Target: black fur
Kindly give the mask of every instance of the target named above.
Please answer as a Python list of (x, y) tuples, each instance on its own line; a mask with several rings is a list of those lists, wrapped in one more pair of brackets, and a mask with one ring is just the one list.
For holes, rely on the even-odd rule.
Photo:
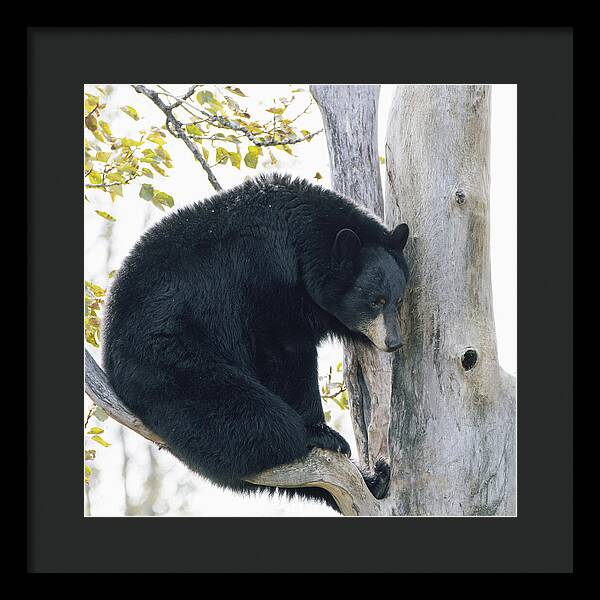
[[(123, 402), (168, 444), (170, 451), (195, 471), (221, 485), (240, 490), (252, 488), (243, 482), (246, 476), (304, 456), (312, 445), (349, 453), (348, 443), (325, 424), (317, 378), (317, 344), (328, 335), (367, 341), (358, 325), (377, 316), (374, 299), (385, 296), (395, 312), (408, 272), (401, 252), (407, 237), (398, 228), (392, 235), (378, 220), (342, 196), (301, 180), (278, 175), (258, 178), (169, 215), (143, 235), (121, 267), (109, 295), (104, 337), (104, 365), (111, 383)], [(385, 467), (379, 466), (379, 474), (367, 475), (366, 480), (375, 494), (385, 493)], [(355, 234), (337, 235), (344, 228)]]

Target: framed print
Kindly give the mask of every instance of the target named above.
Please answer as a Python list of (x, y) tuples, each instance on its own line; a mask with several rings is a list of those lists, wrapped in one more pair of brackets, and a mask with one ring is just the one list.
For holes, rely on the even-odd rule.
[[(252, 28), (29, 29), (29, 395), (28, 569), (33, 572), (568, 572), (572, 571), (572, 29)], [(147, 47), (162, 48), (152, 61), (125, 61)], [(547, 243), (550, 231), (559, 233), (560, 243)], [(205, 48), (221, 48), (207, 62)], [(50, 548), (57, 536), (70, 542)]]

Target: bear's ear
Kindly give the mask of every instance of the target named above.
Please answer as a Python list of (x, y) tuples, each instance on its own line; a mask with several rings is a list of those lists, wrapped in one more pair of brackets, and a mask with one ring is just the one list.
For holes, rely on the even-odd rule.
[(332, 249), (332, 253), (335, 258), (339, 260), (346, 260), (355, 258), (362, 246), (360, 239), (356, 233), (350, 229), (342, 229), (337, 234)]
[(404, 248), (408, 239), (409, 231), (408, 224), (402, 223), (397, 226), (391, 233), (392, 247), (397, 251), (401, 252)]

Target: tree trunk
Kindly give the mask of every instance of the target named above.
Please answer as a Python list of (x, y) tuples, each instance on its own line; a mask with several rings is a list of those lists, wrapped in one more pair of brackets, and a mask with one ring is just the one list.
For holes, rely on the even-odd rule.
[[(498, 365), (492, 304), (489, 247), (489, 163), (490, 91), (487, 86), (399, 86), (389, 114), (386, 147), (386, 180), (385, 221), (389, 228), (407, 221), (412, 233), (405, 252), (412, 274), (400, 317), (406, 346), (393, 355), (390, 422), (383, 416), (389, 395), (389, 377), (384, 355), (374, 350), (367, 359), (363, 349), (347, 349), (346, 375), (351, 396), (354, 423), (362, 459), (373, 460), (372, 440), (387, 439), (388, 422), (392, 471), (390, 490), (380, 509), (383, 514), (406, 515), (515, 515), (515, 387), (513, 378), (502, 371)], [(322, 110), (329, 147), (333, 188), (372, 209), (379, 184), (379, 168), (376, 162), (376, 86), (312, 86), (313, 93)]]
[[(332, 187), (337, 192), (355, 200), (383, 219), (383, 200), (377, 144), (377, 112), (379, 93), (379, 85), (311, 85), (310, 90), (321, 110), (328, 146)], [(388, 439), (389, 407), (391, 388), (391, 356), (368, 345), (346, 343), (344, 349), (344, 378), (349, 394), (353, 426), (361, 463), (372, 469), (379, 456), (389, 457)]]

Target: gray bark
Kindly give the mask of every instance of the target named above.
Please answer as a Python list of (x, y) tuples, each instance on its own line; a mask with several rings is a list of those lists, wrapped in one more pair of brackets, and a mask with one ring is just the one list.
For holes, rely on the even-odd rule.
[(311, 90), (322, 111), (329, 148), (333, 188), (384, 217), (389, 228), (407, 221), (412, 234), (405, 252), (412, 272), (409, 288), (400, 316), (406, 345), (393, 356), (391, 383), (386, 354), (346, 346), (345, 375), (350, 392), (353, 421), (362, 461), (371, 465), (389, 437), (392, 478), (389, 494), (380, 504), (382, 514), (405, 515), (515, 515), (515, 380), (501, 370), (498, 363), (492, 305), (489, 246), (489, 163), (490, 89), (486, 86), (399, 86), (390, 111), (386, 147), (386, 182), (385, 215), (381, 209), (376, 130), (377, 86), (311, 86)]
[[(321, 110), (328, 146), (332, 187), (335, 191), (356, 201), (383, 219), (384, 206), (377, 147), (377, 110), (379, 95), (379, 85), (311, 85), (310, 90)], [(391, 356), (368, 345), (347, 343), (344, 347), (344, 378), (349, 394), (353, 426), (361, 463), (372, 469), (378, 457), (389, 457), (388, 438), (389, 408), (391, 389)]]
[(88, 351), (84, 350), (85, 372), (85, 392), (96, 405), (101, 407), (108, 415), (121, 424), (131, 429), (140, 435), (157, 444), (161, 447), (165, 447), (164, 441), (145, 426), (142, 421), (123, 405), (112, 389), (105, 374)]
[(515, 515), (515, 387), (513, 378), (501, 370), (498, 361), (492, 300), (489, 243), (489, 190), (490, 86), (464, 85), (399, 85), (390, 110), (386, 143), (386, 222), (390, 226), (403, 221), (409, 224), (412, 234), (405, 253), (411, 269), (411, 282), (400, 316), (406, 344), (395, 357), (390, 436), (393, 474), (388, 505), (391, 514), (430, 515)]

